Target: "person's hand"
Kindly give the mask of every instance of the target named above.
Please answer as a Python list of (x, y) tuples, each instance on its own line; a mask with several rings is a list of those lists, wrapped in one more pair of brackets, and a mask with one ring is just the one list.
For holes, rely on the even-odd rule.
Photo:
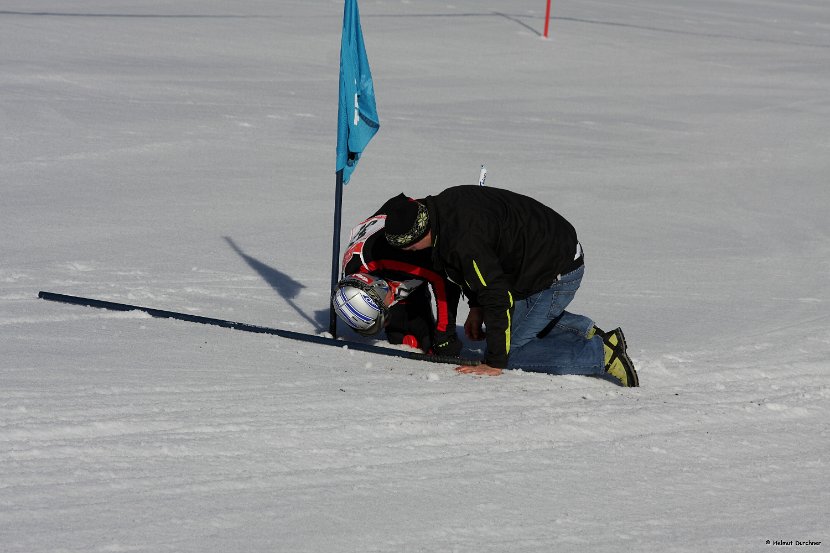
[(460, 366), (455, 368), (455, 371), (462, 374), (468, 374), (482, 376), (498, 376), (502, 374), (502, 369), (491, 367), (485, 364), (481, 364), (476, 366)]
[(472, 340), (477, 341), (485, 339), (486, 335), (482, 328), (484, 320), (483, 315), (483, 311), (481, 307), (471, 307), (464, 326), (465, 335)]

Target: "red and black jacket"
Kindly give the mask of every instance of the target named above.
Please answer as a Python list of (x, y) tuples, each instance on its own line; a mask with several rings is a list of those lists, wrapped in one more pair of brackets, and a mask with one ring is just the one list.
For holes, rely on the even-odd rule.
[(376, 214), (353, 229), (347, 249), (342, 262), (343, 274), (368, 273), (384, 279), (399, 282), (414, 279), (419, 279), (429, 284), (432, 290), (436, 313), (435, 338), (436, 343), (440, 343), (456, 335), (456, 320), (457, 308), (461, 293), (459, 286), (451, 282), (433, 267), (431, 252), (427, 250), (416, 252), (400, 250), (389, 245), (384, 236), (383, 229), (385, 218), (382, 207)]

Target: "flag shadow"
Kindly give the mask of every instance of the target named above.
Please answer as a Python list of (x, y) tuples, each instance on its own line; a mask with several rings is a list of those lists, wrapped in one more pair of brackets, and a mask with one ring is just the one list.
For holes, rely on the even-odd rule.
[(328, 323), (329, 309), (315, 311), (313, 318), (301, 309), (294, 300), (306, 286), (279, 270), (249, 255), (236, 244), (232, 238), (225, 235), (224, 239), (234, 251), (238, 255), (270, 285), (272, 289), (280, 295), (290, 307), (319, 331), (325, 329)]

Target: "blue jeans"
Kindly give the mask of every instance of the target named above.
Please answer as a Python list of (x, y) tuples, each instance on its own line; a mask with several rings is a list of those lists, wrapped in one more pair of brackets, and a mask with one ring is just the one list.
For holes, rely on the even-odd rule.
[[(592, 375), (604, 373), (604, 360), (603, 343), (601, 337), (595, 336), (589, 340), (586, 337), (594, 322), (587, 317), (565, 311), (580, 286), (584, 273), (584, 265), (575, 270), (562, 276), (547, 289), (515, 303), (511, 331), (511, 347), (507, 368), (554, 374)], [(560, 319), (545, 337), (539, 339), (536, 335), (561, 314)]]

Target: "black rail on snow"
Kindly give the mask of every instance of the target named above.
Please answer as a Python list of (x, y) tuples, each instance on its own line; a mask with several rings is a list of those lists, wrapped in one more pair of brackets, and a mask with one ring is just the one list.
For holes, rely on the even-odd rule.
[(352, 350), (361, 351), (382, 355), (431, 362), (473, 366), (480, 364), (478, 361), (448, 356), (440, 356), (390, 348), (357, 342), (340, 340), (297, 332), (183, 313), (83, 297), (40, 291), (38, 297), (45, 300), (117, 311), (141, 311), (157, 318), (167, 318), (233, 329), (247, 332), (272, 335), (284, 338), (322, 345), (344, 347)]

